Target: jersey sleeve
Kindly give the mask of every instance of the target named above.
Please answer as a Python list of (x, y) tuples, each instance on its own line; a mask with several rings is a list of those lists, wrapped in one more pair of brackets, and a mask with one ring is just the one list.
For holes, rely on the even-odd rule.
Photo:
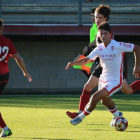
[(94, 41), (95, 39), (96, 41), (97, 30), (97, 26), (94, 22), (93, 25), (90, 30), (90, 43)]
[(98, 45), (87, 57), (93, 61), (98, 57), (99, 57), (99, 50)]
[(133, 52), (134, 48), (134, 44), (126, 43), (122, 42), (118, 42), (119, 44), (119, 51), (122, 52)]
[(97, 36), (97, 31), (98, 33), (97, 28), (98, 27), (94, 28), (95, 36)]
[(9, 45), (9, 54), (12, 58), (13, 56), (13, 55), (17, 53), (16, 49), (15, 49), (14, 45), (10, 39), (9, 43), (10, 47)]

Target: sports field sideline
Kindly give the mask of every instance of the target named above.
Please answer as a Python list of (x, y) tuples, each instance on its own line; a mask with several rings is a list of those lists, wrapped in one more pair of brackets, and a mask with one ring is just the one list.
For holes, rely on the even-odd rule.
[(122, 132), (117, 131), (109, 126), (112, 117), (111, 113), (107, 111), (105, 107), (99, 103), (94, 111), (80, 124), (76, 126), (72, 126), (69, 122), (71, 120), (67, 117), (65, 112), (68, 110), (71, 111), (78, 111), (79, 97), (81, 95), (63, 95), (57, 95), (35, 96), (18, 96), (2, 95), (0, 99), (0, 109), (7, 124), (12, 130), (13, 134), (12, 136), (8, 138), (3, 139), (18, 140), (30, 140), (34, 139), (41, 140), (109, 140), (113, 139), (114, 140), (139, 140), (140, 138), (140, 94), (128, 95), (124, 95), (119, 94), (117, 95), (113, 95), (112, 98), (115, 102), (119, 110), (119, 111), (123, 112), (124, 116), (128, 121), (128, 127), (126, 131)]

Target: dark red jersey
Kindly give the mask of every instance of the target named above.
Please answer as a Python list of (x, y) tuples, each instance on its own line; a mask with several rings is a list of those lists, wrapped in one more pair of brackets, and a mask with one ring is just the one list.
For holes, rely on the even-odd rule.
[(8, 64), (9, 56), (9, 54), (12, 58), (13, 54), (16, 54), (17, 52), (11, 40), (5, 37), (0, 35), (0, 75), (4, 74), (8, 72), (9, 72)]

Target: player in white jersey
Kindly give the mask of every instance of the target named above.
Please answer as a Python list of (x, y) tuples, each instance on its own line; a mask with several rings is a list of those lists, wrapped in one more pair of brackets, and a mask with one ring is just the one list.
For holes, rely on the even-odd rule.
[(105, 98), (112, 95), (112, 94), (116, 92), (121, 88), (123, 79), (122, 76), (122, 68), (123, 58), (122, 53), (125, 52), (133, 52), (134, 50), (135, 57), (135, 61), (134, 68), (133, 72), (134, 72), (136, 78), (139, 78), (140, 76), (140, 72), (139, 74), (140, 69), (139, 66), (140, 48), (139, 46), (132, 44), (124, 43), (120, 43), (116, 41), (110, 39), (111, 33), (111, 29), (110, 25), (106, 22), (103, 22), (100, 26), (99, 24), (98, 30), (100, 33), (100, 39), (101, 39), (103, 43), (99, 44), (91, 53), (90, 55), (85, 58), (78, 61), (73, 62), (69, 62), (66, 67), (67, 70), (70, 66), (77, 65), (83, 65), (91, 61), (91, 60), (94, 61), (98, 56), (100, 59), (101, 65), (103, 68), (103, 69), (102, 73), (99, 79), (99, 86), (98, 91), (93, 94), (89, 102), (86, 106), (83, 112), (74, 119), (73, 118), (70, 122), (74, 125), (76, 125), (78, 124), (88, 115), (95, 109), (97, 103), (104, 98)]
[(89, 59), (94, 60), (97, 58), (95, 57), (100, 57), (100, 63), (103, 69), (102, 73), (99, 79), (99, 90), (105, 87), (108, 92), (108, 96), (109, 95), (113, 93), (117, 90), (119, 90), (122, 86), (123, 79), (122, 76), (122, 69), (123, 57), (122, 53), (127, 51), (128, 52), (132, 52), (134, 48), (134, 44), (122, 43), (120, 43), (114, 40), (111, 40), (109, 45), (108, 46), (104, 46), (104, 43), (99, 44), (95, 49), (88, 57)]

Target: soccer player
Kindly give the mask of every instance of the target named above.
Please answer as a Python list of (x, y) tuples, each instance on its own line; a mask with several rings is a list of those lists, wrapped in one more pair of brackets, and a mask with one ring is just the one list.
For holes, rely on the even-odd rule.
[[(94, 15), (95, 9), (92, 9), (91, 12), (91, 20), (93, 23), (92, 27), (90, 29), (90, 43), (88, 45), (87, 44), (83, 50), (83, 54), (86, 54), (91, 47), (92, 49), (92, 51), (96, 46), (96, 42), (97, 30), (97, 26), (95, 22), (95, 16)], [(94, 48), (92, 48), (92, 47), (93, 47)]]
[(86, 106), (83, 112), (75, 118), (70, 121), (71, 124), (76, 125), (78, 124), (88, 115), (95, 109), (97, 103), (101, 100), (109, 96), (110, 97), (111, 96), (119, 90), (121, 89), (123, 81), (122, 62), (123, 64), (123, 52), (133, 52), (134, 50), (135, 60), (135, 61), (133, 73), (134, 73), (136, 78), (139, 78), (140, 76), (140, 69), (139, 65), (140, 55), (140, 47), (136, 45), (127, 43), (118, 42), (114, 40), (110, 39), (111, 33), (111, 29), (110, 25), (106, 22), (102, 22), (98, 27), (98, 29), (100, 36), (100, 38), (103, 43), (99, 44), (86, 58), (73, 62), (69, 62), (66, 67), (67, 70), (70, 66), (77, 65), (83, 65), (91, 61), (94, 61), (98, 56), (100, 59), (100, 63), (103, 68), (102, 73), (99, 79), (99, 82), (98, 91), (94, 93), (91, 97), (89, 102)]
[[(0, 93), (1, 93), (7, 84), (9, 79), (9, 71), (8, 64), (9, 56), (13, 57), (18, 65), (22, 71), (24, 76), (28, 78), (29, 82), (31, 82), (32, 78), (27, 71), (23, 60), (21, 56), (19, 55), (14, 46), (11, 40), (3, 36), (2, 37), (3, 27), (3, 21), (4, 20), (0, 19)], [(0, 127), (2, 131), (0, 137), (6, 137), (12, 135), (12, 132), (6, 124), (2, 117), (1, 112), (0, 114)]]
[[(93, 72), (92, 73), (89, 79), (85, 85), (84, 84), (84, 88), (81, 96), (80, 97), (79, 107), (79, 111), (78, 113), (74, 112), (72, 113), (68, 111), (66, 113), (70, 118), (74, 118), (84, 110), (86, 104), (88, 103), (92, 89), (94, 89), (98, 84), (99, 78), (102, 72), (102, 68), (99, 64), (99, 60), (97, 57), (96, 61), (97, 60), (95, 64), (97, 65), (97, 66)], [(110, 7), (107, 5), (100, 5), (100, 6), (96, 8), (94, 14), (95, 18), (95, 22), (98, 27), (103, 21), (108, 21), (111, 13)], [(101, 43), (101, 41), (98, 34), (97, 33), (96, 41), (95, 43), (97, 44)], [(89, 43), (84, 49), (86, 52), (86, 48), (87, 46), (87, 49), (91, 47), (93, 45), (94, 45), (94, 42), (90, 43)], [(107, 99), (106, 101), (105, 98), (102, 102), (102, 104), (108, 104), (106, 105), (110, 104)], [(113, 35), (111, 35), (111, 39), (113, 39)], [(113, 101), (112, 102), (113, 104)], [(115, 109), (116, 111), (116, 108)]]
[[(84, 86), (84, 87), (81, 97), (80, 95), (79, 110), (76, 114), (76, 112), (71, 112), (67, 111), (66, 113), (70, 118), (74, 118), (84, 110), (85, 106), (88, 102), (91, 94), (92, 89), (94, 89), (98, 84), (99, 78), (102, 72), (102, 68), (99, 63), (95, 69), (87, 82)], [(104, 5), (100, 5), (100, 6), (96, 8), (95, 13), (95, 22), (97, 25), (98, 26), (104, 21), (108, 21), (111, 11), (109, 7), (110, 6)], [(129, 86), (125, 78), (123, 77), (124, 78), (123, 83), (121, 90), (125, 93), (127, 94), (131, 94), (138, 90), (140, 90), (140, 85), (139, 87), (140, 81), (140, 80), (138, 80), (133, 83)], [(113, 101), (109, 99), (111, 98), (109, 97), (101, 100), (101, 103), (107, 107), (107, 108), (113, 115), (114, 116), (113, 119), (118, 116), (122, 116), (122, 113), (120, 112), (118, 112), (118, 110), (116, 106), (113, 108), (114, 104), (115, 105)], [(96, 42), (98, 42), (95, 44), (98, 44), (102, 42), (100, 39), (99, 34), (97, 34)], [(111, 39), (113, 39), (113, 36), (111, 32)], [(112, 125), (112, 120), (110, 124), (111, 127)]]
[[(95, 10), (94, 7), (91, 11), (91, 20), (93, 24), (91, 28), (90, 29), (90, 43), (85, 46), (83, 50), (83, 53), (79, 54), (75, 59), (76, 60), (80, 59), (90, 54), (90, 53), (96, 46), (96, 42), (97, 30), (97, 26), (95, 22), (94, 13)], [(90, 75), (90, 70), (92, 66), (93, 62), (90, 63), (86, 64), (85, 68), (83, 65), (83, 67), (79, 66), (72, 66), (76, 69), (81, 69), (81, 71), (85, 74), (87, 78), (89, 78), (91, 74)], [(95, 60), (97, 61), (94, 61), (95, 64), (97, 65), (99, 63), (99, 59)]]

